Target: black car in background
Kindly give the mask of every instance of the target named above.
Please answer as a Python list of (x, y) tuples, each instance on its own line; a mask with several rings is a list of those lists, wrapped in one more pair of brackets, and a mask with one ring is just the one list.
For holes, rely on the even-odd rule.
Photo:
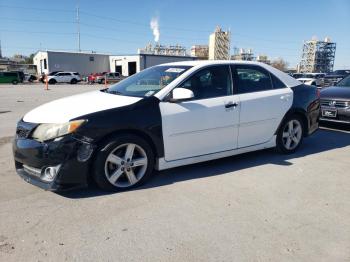
[(346, 77), (350, 75), (350, 69), (346, 70), (335, 70), (335, 71), (328, 74), (324, 77), (324, 81), (323, 86), (328, 87), (326, 86), (331, 86), (335, 85), (340, 81)]
[(321, 90), (320, 99), (321, 97), (321, 115), (320, 120), (323, 121), (343, 123), (347, 123), (350, 124), (350, 75), (349, 75), (334, 86), (328, 87)]

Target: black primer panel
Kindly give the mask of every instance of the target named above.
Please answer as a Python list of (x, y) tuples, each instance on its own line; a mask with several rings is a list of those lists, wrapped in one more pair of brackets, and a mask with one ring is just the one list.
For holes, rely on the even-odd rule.
[(131, 105), (106, 110), (89, 114), (84, 116), (80, 116), (79, 119), (88, 119), (87, 123), (79, 129), (79, 134), (93, 139), (96, 144), (105, 137), (121, 131), (127, 130), (140, 132), (152, 140), (157, 152), (156, 153), (158, 157), (164, 157), (164, 150), (162, 130), (161, 115), (159, 105), (159, 99), (153, 96), (143, 99)]

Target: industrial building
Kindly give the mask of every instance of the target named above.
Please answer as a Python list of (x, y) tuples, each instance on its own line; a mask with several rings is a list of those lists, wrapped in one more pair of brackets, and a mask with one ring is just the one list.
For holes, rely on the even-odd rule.
[(208, 60), (209, 54), (209, 46), (207, 45), (193, 45), (191, 48), (191, 56), (196, 57), (201, 60)]
[(252, 51), (252, 49), (234, 48), (234, 54), (231, 56), (231, 60), (235, 60), (250, 61), (254, 61), (255, 59), (254, 55)]
[(149, 67), (165, 63), (196, 60), (198, 59), (196, 57), (186, 56), (165, 55), (147, 54), (137, 54), (133, 55), (113, 55), (109, 57), (109, 62), (110, 66), (109, 71), (112, 72), (118, 72), (125, 76), (129, 76)]
[(226, 60), (230, 59), (230, 31), (225, 32), (219, 27), (217, 27), (214, 33), (212, 33), (209, 37), (209, 60)]
[(19, 63), (8, 58), (4, 58), (0, 57), (0, 72), (3, 71), (21, 71), (25, 73), (34, 74), (38, 73), (37, 72), (37, 69), (35, 65), (31, 64), (29, 64)]
[(55, 71), (72, 71), (77, 72), (84, 76), (94, 72), (119, 72), (125, 76), (129, 76), (149, 67), (164, 63), (180, 61), (196, 60), (196, 58), (186, 55), (186, 49), (180, 46), (173, 46), (167, 47), (159, 45), (154, 47), (148, 46), (144, 49), (139, 49), (139, 54), (131, 55), (113, 55), (93, 53), (73, 52), (49, 51), (38, 51), (33, 58), (34, 65), (36, 65), (38, 74), (47, 73)]
[(170, 46), (160, 45), (159, 43), (154, 46), (150, 43), (144, 48), (142, 48), (138, 49), (138, 54), (148, 54), (157, 55), (176, 56), (187, 56), (186, 49), (186, 48), (177, 44), (178, 45)]
[(71, 71), (78, 72), (82, 75), (88, 75), (93, 72), (105, 72), (109, 71), (109, 55), (107, 54), (76, 52), (54, 51), (38, 51), (33, 58), (33, 62), (37, 68), (38, 74), (47, 73), (55, 71)]
[(256, 59), (257, 62), (259, 62), (267, 64), (271, 64), (271, 62), (268, 57), (269, 56), (263, 55), (258, 55)]
[[(37, 73), (36, 66), (32, 64), (25, 64), (24, 61), (25, 60), (24, 56), (16, 56), (13, 58), (2, 57), (1, 39), (0, 42), (0, 72), (5, 71), (20, 71), (31, 74), (35, 74)], [(24, 58), (22, 59), (17, 59), (19, 58)]]
[(331, 42), (330, 38), (326, 37), (324, 41), (320, 41), (316, 39), (304, 42), (303, 46), (301, 62), (299, 68), (299, 72), (304, 73), (327, 73), (333, 71), (335, 55), (336, 47), (336, 43)]

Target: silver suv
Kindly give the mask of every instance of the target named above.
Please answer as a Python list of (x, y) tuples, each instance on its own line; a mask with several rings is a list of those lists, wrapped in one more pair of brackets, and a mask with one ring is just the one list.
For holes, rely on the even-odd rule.
[(48, 83), (51, 84), (62, 83), (66, 83), (75, 84), (81, 81), (81, 77), (80, 77), (79, 73), (75, 72), (59, 72), (54, 75), (50, 76), (48, 76)]

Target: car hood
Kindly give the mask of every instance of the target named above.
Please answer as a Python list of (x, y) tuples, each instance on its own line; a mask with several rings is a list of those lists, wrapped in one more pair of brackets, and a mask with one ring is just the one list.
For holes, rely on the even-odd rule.
[(143, 98), (136, 97), (124, 96), (106, 93), (101, 91), (93, 91), (60, 99), (44, 104), (36, 108), (29, 112), (23, 117), (23, 121), (34, 123), (64, 123), (84, 115), (109, 109), (130, 105), (142, 99)]
[(335, 98), (349, 100), (350, 98), (350, 87), (330, 86), (332, 87), (328, 87), (321, 90), (321, 98)]

